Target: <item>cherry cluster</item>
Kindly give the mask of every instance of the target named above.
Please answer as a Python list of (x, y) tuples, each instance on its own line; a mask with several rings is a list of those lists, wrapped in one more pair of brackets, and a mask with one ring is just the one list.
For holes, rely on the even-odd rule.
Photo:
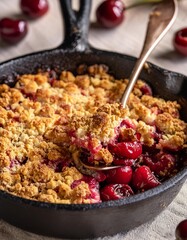
[[(133, 5), (126, 7), (123, 1), (121, 0), (105, 0), (97, 7), (96, 12), (96, 17), (97, 21), (102, 27), (107, 28), (112, 28), (116, 27), (122, 23), (124, 19), (124, 14), (126, 10), (144, 3), (148, 3), (143, 1)], [(185, 28), (178, 31), (177, 31), (174, 37), (173, 42), (175, 49), (180, 53), (184, 55), (187, 55), (187, 28)]]
[[(26, 35), (28, 31), (28, 22), (22, 19), (3, 18), (1, 19), (0, 20), (0, 37), (5, 41), (9, 43), (16, 43), (23, 39)], [(20, 8), (23, 14), (30, 18), (30, 19), (34, 19), (38, 18), (42, 16), (47, 12), (49, 8), (48, 1), (46, 0), (20, 0)]]
[[(112, 28), (116, 27), (122, 23), (124, 19), (124, 14), (127, 9), (131, 8), (140, 4), (138, 3), (128, 7), (127, 8), (122, 0), (105, 0), (96, 8), (96, 14), (97, 22), (103, 27), (108, 28)], [(16, 43), (23, 39), (26, 35), (28, 31), (28, 25), (26, 21), (21, 19), (2, 18), (4, 19), (0, 19), (0, 37), (5, 41), (9, 43)], [(20, 7), (22, 12), (27, 16), (34, 19), (42, 16), (48, 11), (49, 7), (47, 0), (20, 0)], [(183, 55), (187, 55), (187, 28), (178, 30), (174, 37), (173, 43), (176, 50)], [(142, 1), (141, 4), (146, 2)]]

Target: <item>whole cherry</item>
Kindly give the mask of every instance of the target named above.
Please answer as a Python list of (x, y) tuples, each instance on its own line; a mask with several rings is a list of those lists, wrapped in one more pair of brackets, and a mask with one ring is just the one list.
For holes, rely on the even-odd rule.
[(176, 240), (187, 240), (187, 219), (185, 219), (179, 223), (176, 228), (175, 232)]
[(115, 154), (119, 157), (131, 159), (135, 159), (139, 157), (141, 155), (142, 151), (142, 144), (136, 141), (132, 142), (131, 141), (127, 142), (120, 142), (114, 145), (110, 145), (109, 148), (110, 151)]
[(102, 26), (108, 28), (112, 28), (117, 26), (122, 23), (122, 22), (124, 18), (124, 13), (125, 7), (124, 3), (120, 0), (106, 0), (100, 4), (96, 10), (96, 14), (97, 22)]
[(153, 174), (148, 166), (147, 166), (144, 165), (139, 167), (134, 171), (132, 179), (132, 184), (136, 190), (140, 190), (142, 191), (150, 189), (155, 187), (159, 185), (160, 185), (160, 183), (154, 174)]
[(42, 16), (47, 12), (49, 8), (48, 1), (46, 0), (20, 0), (20, 5), (21, 9), (23, 12), (25, 14), (32, 18), (37, 18)]
[(23, 20), (16, 20), (8, 18), (4, 18), (0, 20), (0, 37), (5, 41), (9, 43), (16, 43), (23, 39), (26, 35), (28, 30), (27, 22)]
[(129, 196), (134, 194), (133, 191), (129, 185), (125, 184), (110, 184), (105, 186), (100, 190), (101, 200), (104, 201), (115, 200), (120, 199), (125, 197), (129, 197)]
[(175, 49), (182, 54), (187, 56), (187, 28), (182, 28), (184, 29), (181, 29), (175, 33), (174, 40), (173, 39)]
[(96, 10), (96, 14), (97, 22), (102, 26), (106, 28), (113, 28), (119, 25), (123, 22), (124, 18), (124, 12), (127, 10), (143, 4), (158, 2), (160, 0), (141, 0), (131, 4), (131, 5), (127, 6), (126, 7), (122, 0), (104, 0), (97, 8)]
[(151, 157), (144, 156), (143, 159), (144, 162), (151, 170), (155, 174), (161, 177), (165, 177), (171, 175), (173, 170), (175, 169), (176, 162), (176, 158), (174, 155), (167, 153), (161, 152)]
[(120, 167), (116, 169), (114, 169), (107, 171), (107, 176), (106, 181), (109, 183), (126, 184), (127, 184), (131, 181), (132, 175), (132, 168), (129, 166), (123, 166), (125, 167)]

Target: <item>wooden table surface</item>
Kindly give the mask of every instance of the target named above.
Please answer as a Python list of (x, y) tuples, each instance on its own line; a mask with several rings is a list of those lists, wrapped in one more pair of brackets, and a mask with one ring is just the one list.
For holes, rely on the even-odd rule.
[[(89, 41), (95, 48), (119, 52), (137, 57), (139, 54), (143, 43), (148, 15), (153, 6), (149, 5), (143, 6), (128, 10), (125, 14), (125, 21), (117, 28), (109, 30), (91, 27), (89, 33)], [(46, 15), (39, 19), (34, 21), (29, 21), (29, 30), (28, 34), (24, 40), (18, 44), (10, 46), (0, 40), (0, 62), (25, 54), (41, 50), (54, 48), (60, 44), (63, 40), (63, 22), (60, 11), (58, 0), (49, 0), (50, 10)], [(186, 202), (187, 190), (187, 183), (185, 183), (179, 194), (169, 207), (152, 222), (143, 225), (124, 235), (119, 234), (113, 237), (109, 237), (102, 239), (113, 240), (119, 239), (130, 240), (148, 239), (162, 240), (166, 239), (175, 240), (174, 231), (178, 222), (184, 218), (187, 218), (187, 206)], [(179, 5), (179, 11), (177, 19), (170, 31), (163, 39), (153, 52), (149, 59), (149, 61), (167, 69), (185, 74), (187, 76), (187, 58), (179, 54), (174, 50), (172, 42), (174, 34), (179, 29), (187, 26), (187, 0), (180, 0)], [(0, 220), (0, 240), (51, 240), (53, 239), (29, 233), (16, 228)], [(8, 0), (4, 1), (0, 0), (0, 18), (7, 17), (20, 17), (19, 2), (18, 0)], [(93, 0), (93, 3), (91, 15), (91, 22), (95, 22), (95, 12), (96, 6), (103, 0)], [(125, 4), (128, 5), (135, 0), (124, 0)], [(79, 1), (75, 0), (74, 6)]]

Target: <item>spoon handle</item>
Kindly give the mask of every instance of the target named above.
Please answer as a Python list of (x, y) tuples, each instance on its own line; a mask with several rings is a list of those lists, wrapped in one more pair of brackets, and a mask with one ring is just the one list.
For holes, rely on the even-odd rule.
[(137, 60), (129, 79), (128, 85), (127, 86), (122, 97), (121, 102), (122, 106), (125, 107), (128, 101), (131, 92), (141, 71), (146, 60), (150, 54), (164, 36), (170, 28), (174, 22), (176, 18), (178, 10), (178, 5), (177, 0), (163, 0), (162, 2), (158, 4), (156, 8), (152, 11), (149, 17), (149, 21), (148, 23), (146, 35), (141, 53), (138, 59)]

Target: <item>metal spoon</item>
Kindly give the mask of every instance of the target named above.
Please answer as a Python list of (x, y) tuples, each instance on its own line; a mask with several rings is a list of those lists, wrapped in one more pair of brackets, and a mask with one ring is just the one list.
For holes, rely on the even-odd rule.
[(124, 93), (123, 94), (121, 101), (122, 106), (125, 107), (128, 101), (131, 92), (141, 71), (146, 60), (150, 54), (164, 36), (168, 31), (173, 24), (177, 16), (178, 9), (178, 5), (177, 0), (163, 0), (162, 2), (158, 4), (156, 8), (152, 11), (149, 17), (148, 28), (147, 26), (147, 31), (144, 43), (140, 56), (136, 62), (136, 63), (129, 79), (129, 81)]
[[(173, 24), (176, 18), (178, 10), (178, 5), (177, 0), (164, 0), (158, 4), (154, 10), (150, 13), (145, 40), (143, 46), (140, 56), (137, 60), (130, 77), (126, 88), (123, 94), (121, 101), (122, 106), (125, 107), (127, 104), (130, 94), (132, 91), (138, 77), (143, 67), (146, 60), (150, 54), (164, 36), (168, 31)], [(88, 168), (86, 169), (97, 171), (101, 171), (108, 170), (121, 167), (122, 166), (91, 166), (84, 163), (79, 159), (79, 163), (84, 169)]]

